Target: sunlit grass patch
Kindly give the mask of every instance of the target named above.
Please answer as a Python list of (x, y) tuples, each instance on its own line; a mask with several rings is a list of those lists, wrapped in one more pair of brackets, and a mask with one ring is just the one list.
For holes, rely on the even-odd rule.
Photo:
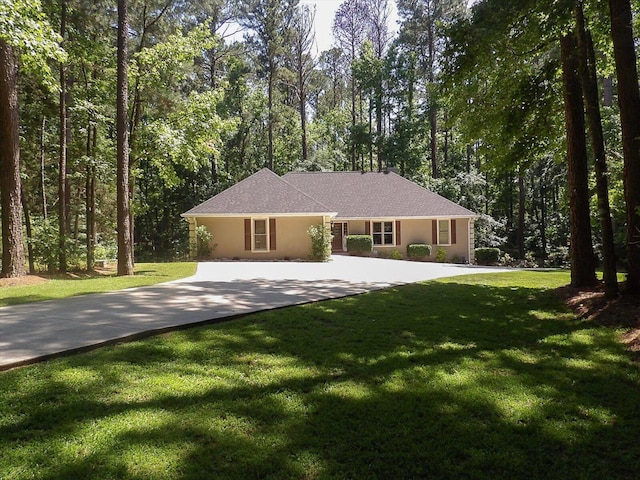
[(569, 281), (567, 272), (516, 272), (465, 277), (394, 288), (354, 297), (261, 313), (223, 324), (177, 332), (2, 373), (0, 381), (0, 478), (192, 479), (299, 478), (379, 479), (402, 478), (546, 479), (550, 478), (631, 479), (639, 467), (640, 401), (640, 373), (617, 339), (617, 332), (576, 320), (549, 289)]

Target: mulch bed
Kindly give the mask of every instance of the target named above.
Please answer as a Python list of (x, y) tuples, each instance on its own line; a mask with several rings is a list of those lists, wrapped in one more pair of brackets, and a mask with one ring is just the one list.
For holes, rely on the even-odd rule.
[[(567, 286), (557, 289), (557, 293), (567, 306), (573, 310), (579, 318), (609, 327), (622, 328), (626, 330), (621, 339), (629, 350), (636, 353), (636, 359), (640, 361), (640, 299), (626, 295), (612, 300), (606, 300), (602, 285), (596, 287), (579, 289)], [(624, 284), (620, 288), (624, 290)]]

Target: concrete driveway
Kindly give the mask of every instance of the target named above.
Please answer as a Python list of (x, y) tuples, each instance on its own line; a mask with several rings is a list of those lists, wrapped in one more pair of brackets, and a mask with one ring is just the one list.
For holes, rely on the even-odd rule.
[(146, 336), (175, 329), (218, 321), (253, 312), (357, 294), (396, 285), (472, 273), (500, 272), (506, 269), (474, 266), (413, 262), (343, 256), (334, 256), (329, 263), (292, 262), (216, 262), (198, 263), (197, 274), (188, 278), (155, 286), (0, 308), (0, 370), (37, 361), (61, 354)]

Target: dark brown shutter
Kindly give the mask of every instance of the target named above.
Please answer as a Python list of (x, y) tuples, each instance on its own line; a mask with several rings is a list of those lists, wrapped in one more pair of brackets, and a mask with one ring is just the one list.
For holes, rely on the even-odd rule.
[(452, 219), (451, 222), (451, 244), (456, 244), (456, 239), (457, 241), (456, 234), (456, 219)]
[(272, 250), (276, 250), (276, 219), (274, 218), (270, 218), (269, 221), (269, 249)]
[(395, 223), (396, 236), (395, 237), (396, 241), (395, 244), (397, 245), (401, 245), (401, 223), (398, 219)]
[(365, 235), (370, 235), (370, 223), (369, 221), (365, 221)]
[(437, 240), (438, 228), (437, 220), (432, 220), (432, 244), (437, 244)]
[(244, 219), (244, 238), (245, 242), (244, 249), (247, 250), (251, 250), (251, 219)]

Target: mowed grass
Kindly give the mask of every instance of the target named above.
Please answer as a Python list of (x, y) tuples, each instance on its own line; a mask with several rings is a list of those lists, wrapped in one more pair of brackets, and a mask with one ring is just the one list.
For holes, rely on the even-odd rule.
[(221, 324), (188, 330), (0, 373), (0, 479), (466, 479), (636, 479), (640, 468), (640, 372), (618, 341), (616, 331), (577, 321), (549, 289), (569, 282), (564, 272), (515, 272), (506, 274), (458, 277), (444, 281), (398, 287), (354, 297), (271, 311)]
[(140, 263), (135, 265), (135, 275), (118, 277), (116, 273), (72, 276), (55, 276), (43, 283), (28, 285), (5, 287), (0, 288), (0, 307), (4, 306), (64, 298), (93, 293), (101, 293), (135, 287), (147, 286), (170, 281), (190, 276), (196, 273), (196, 262), (176, 262), (174, 263)]

